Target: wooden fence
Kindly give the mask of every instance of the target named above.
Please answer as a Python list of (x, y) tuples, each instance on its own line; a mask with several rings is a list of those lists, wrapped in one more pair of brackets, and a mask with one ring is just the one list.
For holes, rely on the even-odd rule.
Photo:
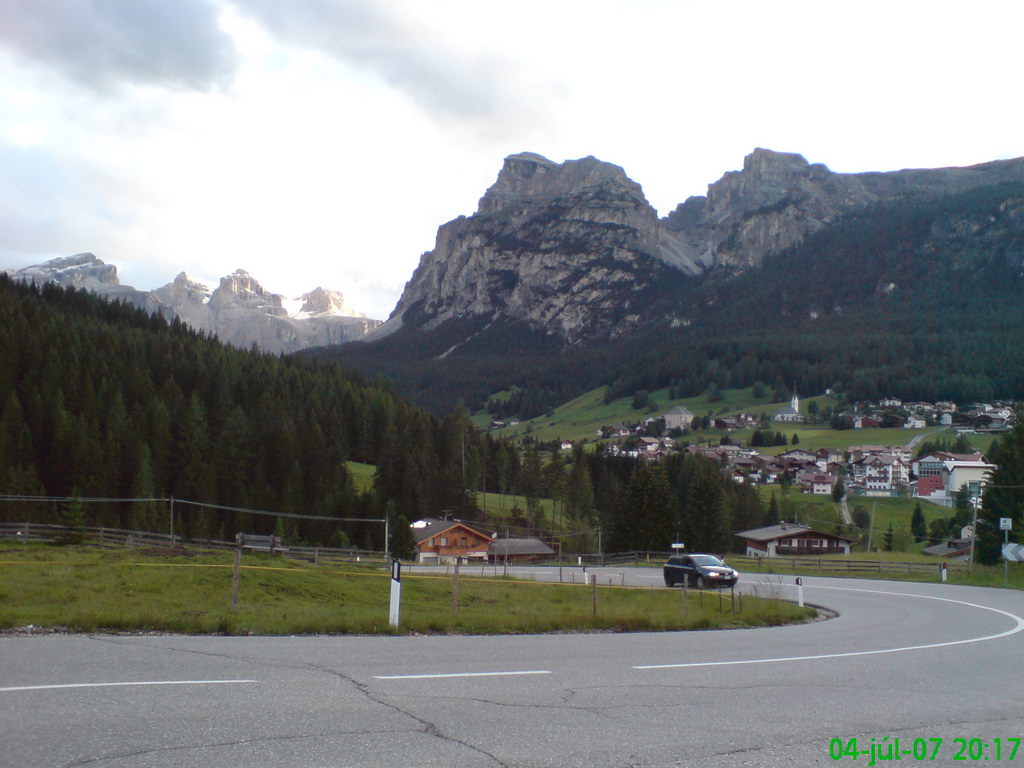
[[(18, 523), (0, 523), (0, 541), (45, 542), (67, 541), (73, 538), (94, 546), (170, 547), (172, 543), (170, 534), (101, 527), (73, 527), (61, 525), (22, 522)], [(282, 555), (291, 558), (321, 564), (344, 564), (356, 562), (388, 564), (384, 553), (364, 550), (288, 545)], [(186, 546), (190, 548), (213, 550), (232, 550), (238, 547), (237, 542), (198, 538), (185, 539), (177, 534), (174, 538), (174, 546)]]
[[(730, 565), (742, 571), (746, 568), (759, 571), (768, 566), (775, 572), (798, 571), (810, 571), (858, 574), (930, 574), (939, 577), (942, 564), (946, 564), (949, 572), (968, 569), (970, 564), (960, 561), (944, 561), (937, 557), (934, 562), (919, 562), (849, 559), (842, 557), (789, 556), (766, 558), (749, 557), (744, 555), (728, 554), (723, 556)], [(582, 555), (582, 563), (589, 565), (616, 566), (635, 565), (661, 565), (674, 553), (664, 552), (635, 551), (600, 555)]]

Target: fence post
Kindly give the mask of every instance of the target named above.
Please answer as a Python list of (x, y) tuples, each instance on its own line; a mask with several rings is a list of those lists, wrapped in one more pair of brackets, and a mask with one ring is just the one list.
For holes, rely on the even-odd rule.
[(460, 559), (456, 557), (453, 574), (452, 591), (452, 614), (453, 618), (457, 616), (458, 612), (459, 588), (460, 588), (459, 577), (459, 567)]
[(231, 612), (236, 614), (238, 604), (239, 588), (241, 565), (241, 559), (242, 551), (240, 547), (234, 552), (234, 564), (232, 577), (231, 598)]
[(592, 612), (594, 617), (598, 616), (597, 615), (597, 574), (591, 574), (592, 596)]

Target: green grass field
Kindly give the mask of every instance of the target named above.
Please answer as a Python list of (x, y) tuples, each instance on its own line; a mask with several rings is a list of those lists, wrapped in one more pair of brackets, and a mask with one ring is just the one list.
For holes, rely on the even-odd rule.
[[(914, 508), (919, 501), (927, 524), (937, 518), (947, 518), (953, 516), (954, 510), (917, 499), (897, 497), (862, 497), (850, 496), (847, 501), (851, 512), (859, 505), (874, 515), (871, 543), (873, 551), (881, 547), (889, 524), (893, 525), (894, 533), (904, 532), (904, 539), (909, 537), (910, 523)], [(832, 532), (841, 519), (840, 505), (832, 500), (831, 496), (805, 494), (793, 489), (784, 494), (780, 485), (760, 485), (758, 489), (766, 505), (773, 493), (784, 519), (812, 526), (826, 532)], [(931, 542), (914, 542), (911, 537), (908, 541), (904, 541), (906, 553), (918, 553)], [(864, 541), (853, 550), (859, 555), (867, 553), (867, 533), (864, 531)]]
[(594, 593), (590, 587), (466, 576), (460, 577), (457, 615), (452, 612), (452, 576), (403, 575), (402, 620), (398, 631), (388, 626), (389, 573), (380, 569), (318, 567), (263, 555), (244, 555), (237, 613), (230, 612), (233, 554), (27, 545), (0, 547), (0, 628), (39, 626), (65, 627), (77, 632), (151, 630), (196, 634), (440, 633), (529, 633), (563, 631), (649, 631), (761, 626), (804, 620), (813, 614), (781, 600), (744, 598), (736, 606), (713, 595), (689, 594), (687, 603), (679, 590), (643, 588), (597, 587), (597, 616), (594, 612)]
[(346, 462), (346, 464), (356, 490), (362, 492), (373, 488), (374, 475), (376, 471), (376, 466), (352, 461)]

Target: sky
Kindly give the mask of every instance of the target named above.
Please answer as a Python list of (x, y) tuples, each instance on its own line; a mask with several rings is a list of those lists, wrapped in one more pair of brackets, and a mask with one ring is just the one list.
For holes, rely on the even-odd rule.
[(1024, 155), (1021, 43), (1024, 2), (883, 0), (788, 2), (653, 0), (0, 0), (0, 270), (87, 251), (116, 266), (122, 283), (151, 290), (184, 271), (215, 286), (220, 277), (242, 267), (269, 289), (292, 299), (318, 286), (339, 290), (358, 311), (385, 319), (442, 223), (472, 213), (509, 154), (531, 150), (558, 162), (591, 155), (623, 167), (662, 215), (742, 163), (755, 147), (798, 153), (839, 173), (965, 165)]

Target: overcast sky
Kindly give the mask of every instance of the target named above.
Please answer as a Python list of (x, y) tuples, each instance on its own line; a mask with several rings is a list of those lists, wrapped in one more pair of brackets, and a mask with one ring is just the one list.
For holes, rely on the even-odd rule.
[(319, 285), (342, 291), (357, 310), (385, 318), (441, 223), (472, 212), (508, 154), (531, 150), (557, 161), (590, 155), (621, 165), (662, 215), (742, 163), (755, 146), (794, 152), (841, 172), (963, 165), (1024, 155), (1021, 42), (1024, 2), (936, 1), (692, 2), (681, 0), (0, 0), (0, 270), (88, 250), (118, 267), (121, 281), (143, 289), (163, 285), (183, 270), (216, 285), (217, 278), (243, 267), (270, 289), (292, 298)]

